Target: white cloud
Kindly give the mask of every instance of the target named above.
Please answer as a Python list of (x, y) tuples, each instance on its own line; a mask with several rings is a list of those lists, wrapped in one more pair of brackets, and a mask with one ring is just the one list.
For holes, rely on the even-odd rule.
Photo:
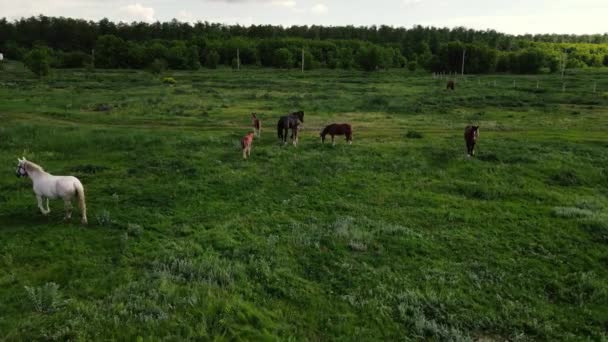
[(155, 12), (154, 8), (150, 7), (145, 7), (139, 3), (134, 3), (136, 4), (131, 4), (120, 8), (121, 15), (124, 17), (123, 20), (128, 21), (142, 21), (151, 22), (155, 20), (154, 17)]
[(315, 14), (324, 15), (328, 13), (329, 11), (328, 7), (325, 5), (320, 3), (315, 5), (311, 8), (311, 12)]
[(286, 7), (290, 8), (294, 8), (296, 5), (296, 1), (292, 0), (272, 0), (271, 3), (272, 5)]
[(423, 1), (421, 0), (402, 0), (402, 4), (407, 6), (417, 4)]
[(208, 0), (206, 1), (215, 2), (220, 2), (233, 4), (254, 3), (262, 3), (269, 4), (277, 6), (287, 7), (291, 8), (296, 6), (296, 1), (294, 0)]
[(188, 23), (192, 23), (194, 22), (194, 18), (192, 14), (189, 12), (185, 10), (180, 10), (178, 13), (177, 18), (179, 21)]

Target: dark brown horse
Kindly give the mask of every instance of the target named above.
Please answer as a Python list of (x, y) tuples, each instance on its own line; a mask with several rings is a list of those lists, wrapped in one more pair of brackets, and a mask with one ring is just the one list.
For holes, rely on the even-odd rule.
[(304, 111), (299, 111), (285, 116), (280, 117), (277, 126), (277, 131), (279, 139), (285, 144), (287, 143), (287, 135), (290, 128), (292, 132), (291, 137), (293, 145), (297, 147), (298, 139), (298, 135), (300, 126), (304, 121)]
[(331, 137), (332, 145), (335, 145), (335, 141), (334, 139), (335, 135), (346, 135), (346, 141), (350, 144), (352, 144), (352, 128), (350, 124), (338, 124), (334, 123), (329, 125), (324, 128), (320, 134), (322, 142), (324, 143), (326, 135), (329, 134)]
[(252, 113), (252, 123), (254, 130), (255, 135), (259, 138), (260, 136), (261, 138), (261, 120), (257, 118), (257, 117), (256, 113)]
[(453, 80), (449, 80), (447, 83), (447, 85), (446, 89), (449, 90), (453, 90), (451, 91), (455, 90), (455, 82)]
[(479, 135), (479, 126), (467, 126), (465, 129), (464, 136), (466, 144), (467, 151), (467, 155), (470, 157), (475, 155), (474, 149)]

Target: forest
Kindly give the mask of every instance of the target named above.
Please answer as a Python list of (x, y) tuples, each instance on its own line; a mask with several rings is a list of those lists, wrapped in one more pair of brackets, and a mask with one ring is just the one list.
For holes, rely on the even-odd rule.
[(315, 26), (226, 25), (204, 22), (192, 24), (177, 21), (148, 23), (143, 22), (117, 23), (104, 19), (97, 22), (61, 17), (40, 16), (11, 21), (0, 18), (0, 50), (7, 59), (24, 61), (36, 74), (44, 75), (51, 68), (118, 68), (147, 69), (156, 73), (165, 69), (184, 70), (195, 70), (202, 67), (215, 68), (221, 65), (287, 68), (300, 68), (304, 59), (304, 68), (357, 69), (372, 71), (394, 68), (404, 68), (437, 72), (461, 72), (463, 56), (465, 72), (478, 74), (500, 72), (528, 74), (559, 72), (564, 69), (608, 66), (608, 34), (584, 35), (511, 35), (489, 30), (482, 31), (463, 28), (443, 28), (416, 26), (410, 28), (383, 26), (358, 27), (352, 26), (329, 27)]

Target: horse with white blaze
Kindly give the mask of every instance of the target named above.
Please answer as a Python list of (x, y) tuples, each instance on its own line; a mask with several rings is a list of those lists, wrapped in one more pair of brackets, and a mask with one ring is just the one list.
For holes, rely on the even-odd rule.
[[(33, 182), (33, 189), (36, 195), (39, 208), (43, 215), (48, 215), (50, 212), (49, 203), (49, 199), (53, 199), (60, 198), (64, 200), (65, 208), (65, 220), (71, 219), (72, 207), (71, 201), (74, 197), (78, 197), (80, 211), (82, 216), (81, 220), (82, 224), (87, 224), (86, 206), (84, 188), (82, 184), (76, 177), (70, 176), (55, 176), (48, 173), (40, 166), (30, 161), (27, 161), (24, 157), (18, 160), (19, 163), (16, 172), (17, 177), (24, 177), (28, 176)], [(46, 200), (46, 209), (43, 205), (44, 200)]]

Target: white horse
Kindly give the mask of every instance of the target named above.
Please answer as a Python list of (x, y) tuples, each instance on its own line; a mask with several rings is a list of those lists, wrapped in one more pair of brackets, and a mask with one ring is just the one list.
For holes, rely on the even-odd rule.
[[(37, 198), (39, 208), (43, 215), (48, 215), (50, 212), (49, 203), (49, 199), (63, 198), (66, 212), (65, 219), (68, 220), (71, 218), (72, 208), (71, 200), (76, 195), (79, 200), (79, 205), (82, 215), (81, 224), (87, 224), (87, 220), (85, 198), (84, 189), (82, 184), (76, 177), (70, 176), (54, 176), (44, 171), (42, 167), (32, 162), (28, 161), (24, 158), (18, 159), (19, 163), (16, 171), (17, 177), (22, 177), (29, 176), (33, 183), (33, 189)], [(46, 198), (46, 208), (43, 207), (43, 202)]]

